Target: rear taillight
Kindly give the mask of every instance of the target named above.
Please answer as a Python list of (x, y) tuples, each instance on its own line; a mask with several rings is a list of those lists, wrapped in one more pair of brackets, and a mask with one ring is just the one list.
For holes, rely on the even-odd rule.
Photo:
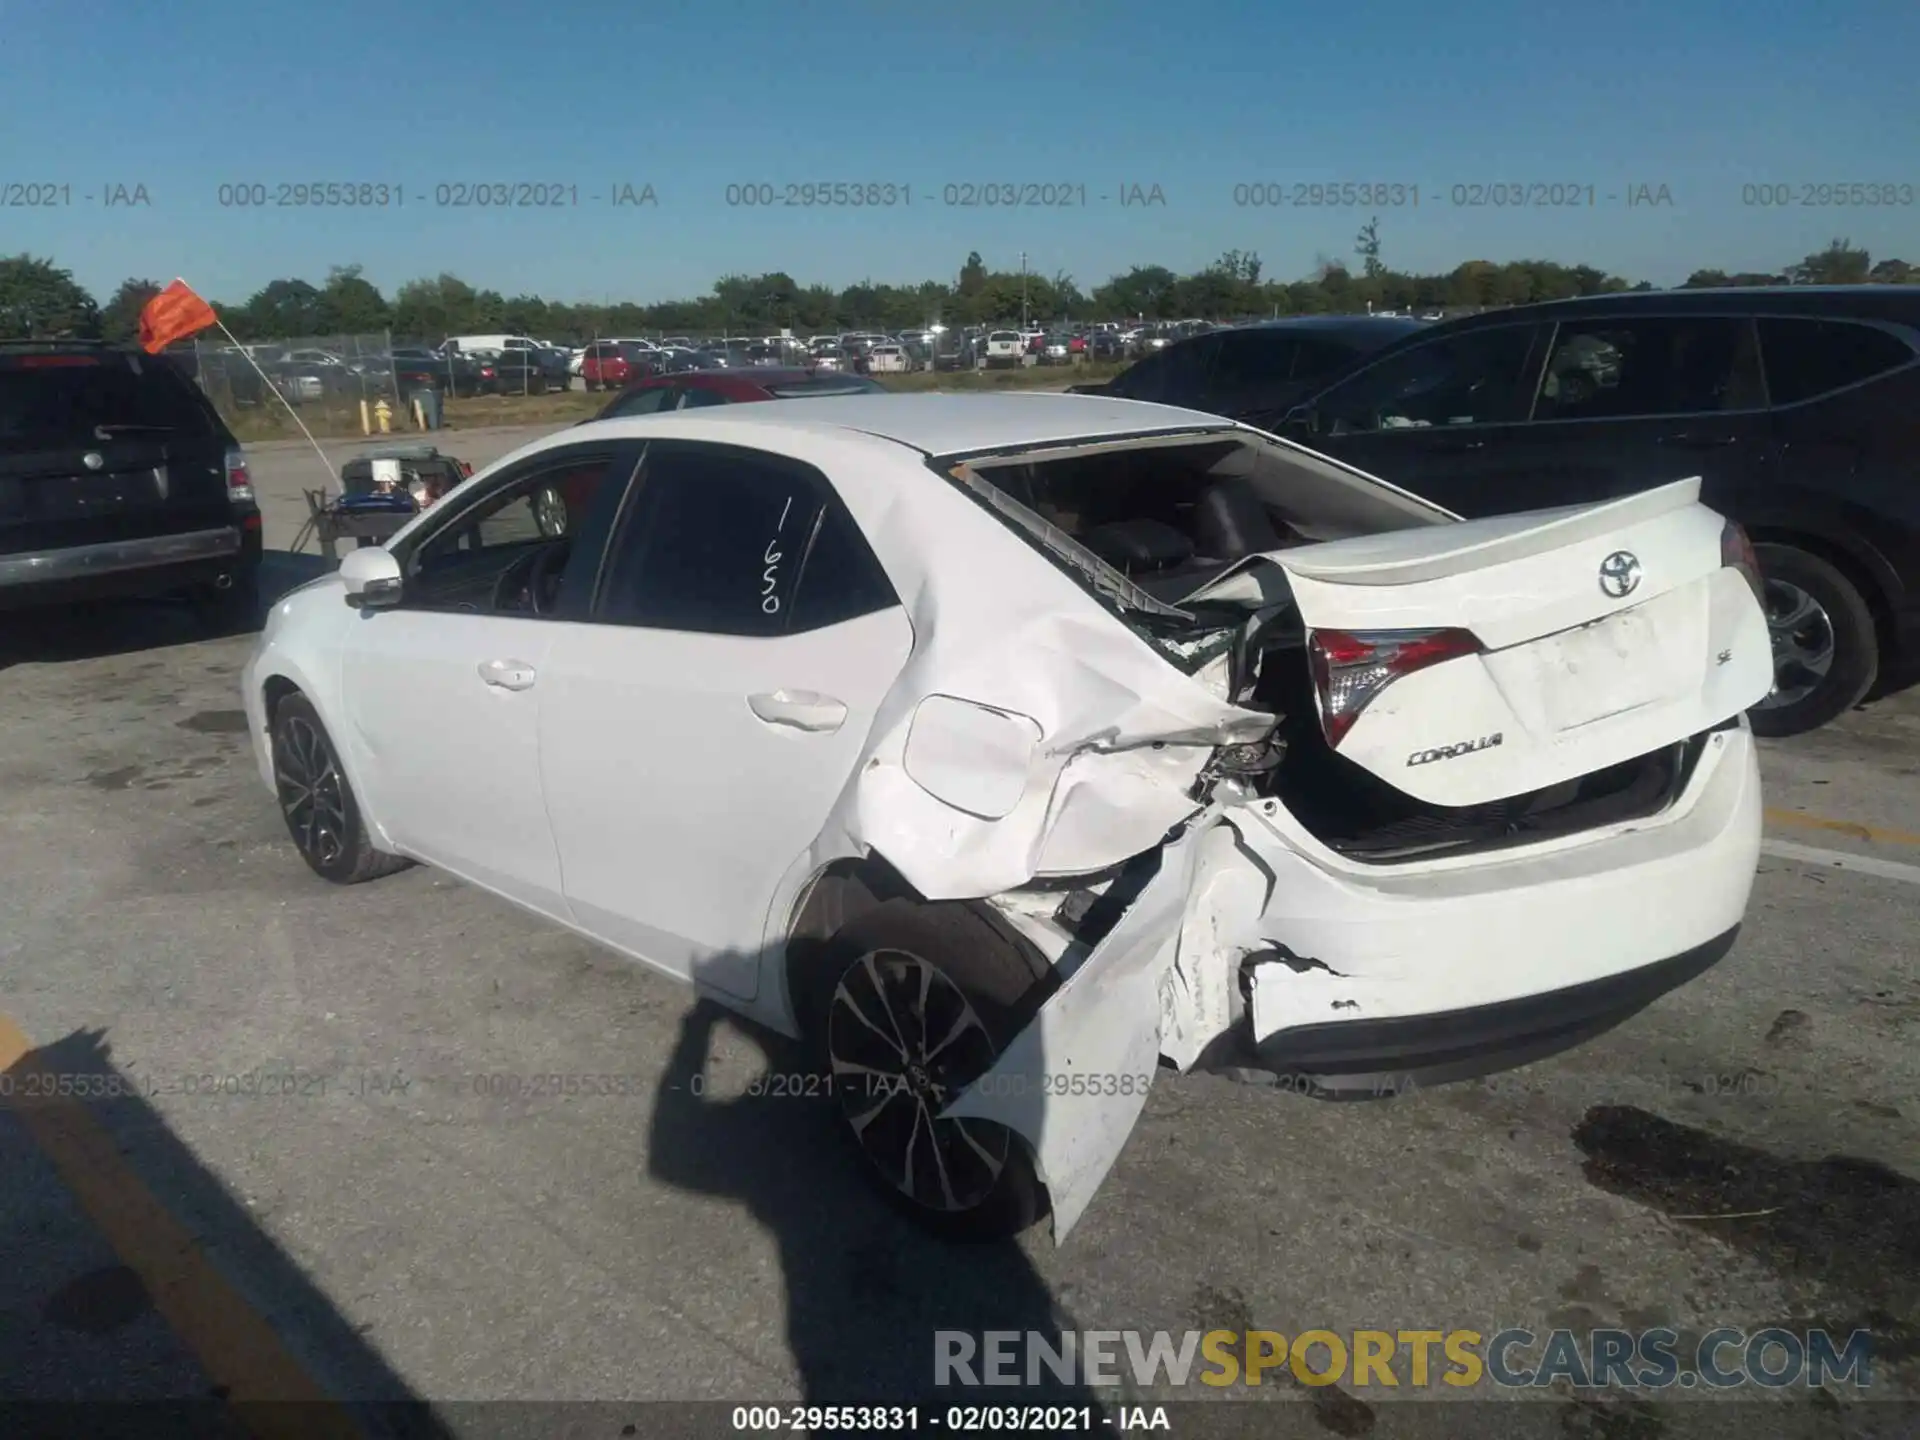
[(243, 450), (237, 447), (226, 450), (224, 465), (228, 500), (232, 502), (253, 503), (255, 498), (248, 463)]
[(1309, 633), (1309, 661), (1319, 700), (1323, 731), (1330, 746), (1337, 747), (1369, 702), (1394, 680), (1445, 661), (1482, 652), (1483, 646), (1471, 632), (1459, 629), (1357, 632), (1316, 630)]
[(1745, 530), (1737, 523), (1728, 521), (1723, 528), (1721, 539), (1721, 564), (1740, 571), (1764, 609), (1766, 604), (1763, 579), (1755, 550)]

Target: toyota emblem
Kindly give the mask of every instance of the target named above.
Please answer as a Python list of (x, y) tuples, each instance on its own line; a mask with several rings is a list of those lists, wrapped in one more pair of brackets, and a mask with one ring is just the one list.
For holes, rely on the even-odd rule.
[(1599, 568), (1599, 582), (1604, 594), (1616, 599), (1628, 596), (1637, 588), (1641, 577), (1641, 563), (1631, 552), (1619, 551), (1606, 556)]
[(98, 471), (104, 467), (104, 458), (99, 452), (88, 452), (83, 457), (83, 463), (89, 470)]

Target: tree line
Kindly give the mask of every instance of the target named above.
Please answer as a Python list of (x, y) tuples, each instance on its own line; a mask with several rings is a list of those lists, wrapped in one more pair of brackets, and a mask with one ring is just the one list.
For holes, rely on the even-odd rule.
[[(1085, 292), (1065, 272), (1051, 276), (989, 269), (978, 252), (969, 253), (953, 280), (912, 284), (802, 285), (784, 272), (723, 277), (705, 297), (656, 303), (567, 303), (479, 288), (450, 273), (408, 281), (386, 297), (355, 265), (335, 266), (319, 285), (300, 278), (276, 279), (242, 301), (212, 301), (224, 324), (242, 341), (382, 332), (432, 340), (451, 334), (505, 332), (575, 343), (600, 335), (770, 333), (788, 327), (801, 334), (1010, 321), (1224, 319), (1379, 310), (1480, 309), (1583, 295), (1655, 288), (1585, 265), (1543, 260), (1467, 261), (1442, 274), (1393, 271), (1383, 262), (1377, 224), (1369, 222), (1355, 240), (1358, 267), (1323, 258), (1309, 278), (1289, 282), (1266, 278), (1258, 254), (1233, 249), (1196, 273), (1182, 275), (1160, 265), (1138, 265)], [(161, 284), (129, 277), (102, 303), (53, 261), (24, 254), (0, 260), (0, 338), (69, 337), (132, 341), (141, 310)], [(1875, 260), (1866, 250), (1840, 239), (1775, 274), (1696, 270), (1682, 288), (1734, 285), (1920, 283), (1920, 268), (1898, 259)]]

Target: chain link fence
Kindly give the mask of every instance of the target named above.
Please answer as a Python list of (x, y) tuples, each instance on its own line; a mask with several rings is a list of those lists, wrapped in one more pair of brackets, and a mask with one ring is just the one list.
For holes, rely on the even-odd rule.
[(368, 333), (306, 336), (236, 346), (223, 340), (195, 339), (193, 364), (200, 386), (236, 433), (284, 430), (297, 434), (280, 401), (298, 412), (310, 430), (343, 433), (361, 429), (363, 401), (370, 411), (383, 400), (397, 413), (404, 409), (411, 387), (403, 383), (404, 363), (395, 360), (395, 343), (389, 331)]

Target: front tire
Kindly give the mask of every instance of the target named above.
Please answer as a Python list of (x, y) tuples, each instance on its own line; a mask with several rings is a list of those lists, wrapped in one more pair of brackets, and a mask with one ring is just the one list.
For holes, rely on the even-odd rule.
[(290, 834), (303, 859), (318, 876), (338, 885), (357, 884), (405, 869), (410, 861), (375, 848), (328, 732), (311, 703), (297, 692), (282, 699), (273, 713), (271, 735), (276, 794)]
[(1047, 1213), (1047, 1199), (1024, 1142), (1008, 1128), (989, 1121), (939, 1119), (939, 1112), (992, 1066), (1056, 986), (1049, 966), (978, 911), (963, 903), (892, 899), (860, 915), (835, 935), (814, 969), (807, 1004), (809, 1037), (822, 1073), (831, 1075), (845, 1133), (861, 1158), (861, 1167), (889, 1202), (939, 1237), (964, 1242), (1002, 1241), (1027, 1229)]
[(1828, 560), (1786, 544), (1760, 542), (1754, 546), (1763, 581), (1775, 671), (1775, 691), (1748, 713), (1751, 727), (1758, 736), (1781, 737), (1800, 734), (1825, 725), (1860, 702), (1876, 682), (1879, 665), (1878, 635), (1870, 608), (1853, 583)]

